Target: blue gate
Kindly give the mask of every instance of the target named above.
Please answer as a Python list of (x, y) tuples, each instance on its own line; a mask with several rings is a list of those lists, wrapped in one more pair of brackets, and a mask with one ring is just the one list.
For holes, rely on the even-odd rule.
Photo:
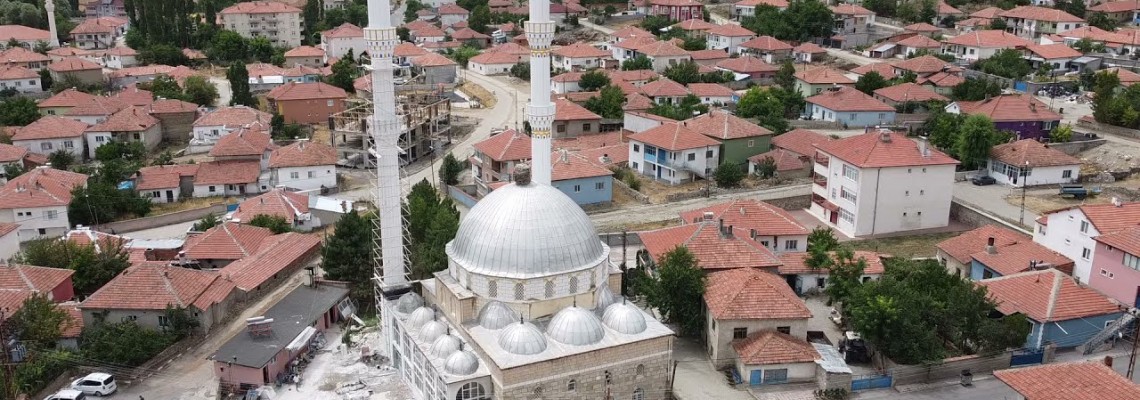
[(1016, 351), (1011, 354), (1011, 367), (1035, 364), (1039, 364), (1043, 362), (1043, 356), (1044, 354), (1043, 349), (1033, 349), (1029, 350)]
[(1027, 81), (1014, 81), (1013, 89), (1022, 92), (1026, 92), (1028, 86), (1026, 82)]
[(852, 379), (852, 392), (857, 391), (884, 388), (891, 388), (893, 380), (892, 377), (888, 372), (888, 374), (874, 375), (867, 375), (856, 377)]
[(762, 370), (752, 370), (750, 374), (749, 384), (753, 386), (758, 386), (762, 384)]

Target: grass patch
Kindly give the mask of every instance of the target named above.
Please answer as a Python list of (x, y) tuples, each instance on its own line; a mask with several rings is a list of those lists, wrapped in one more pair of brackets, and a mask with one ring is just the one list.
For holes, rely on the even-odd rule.
[(890, 254), (896, 257), (906, 258), (923, 257), (934, 257), (936, 250), (935, 244), (960, 234), (956, 232), (926, 234), (852, 241), (844, 243), (856, 250), (873, 251)]
[(191, 198), (182, 200), (172, 203), (165, 203), (153, 204), (149, 215), (159, 215), (182, 211), (207, 207), (219, 203), (232, 203), (238, 201), (233, 198), (211, 197), (203, 198)]

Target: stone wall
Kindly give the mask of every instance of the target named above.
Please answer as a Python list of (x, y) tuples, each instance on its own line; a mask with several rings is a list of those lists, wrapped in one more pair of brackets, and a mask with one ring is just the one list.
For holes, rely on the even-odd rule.
[[(501, 380), (495, 380), (497, 397), (507, 399), (544, 399), (583, 398), (596, 399), (605, 398), (607, 393), (614, 399), (631, 399), (635, 390), (640, 389), (644, 394), (644, 399), (668, 399), (673, 365), (671, 357), (672, 337), (666, 336), (643, 341), (503, 370)], [(568, 383), (572, 378), (575, 382), (575, 390), (568, 391)]]
[(1063, 143), (1048, 143), (1046, 147), (1060, 151), (1071, 156), (1073, 156), (1080, 152), (1095, 148), (1106, 143), (1107, 139), (1094, 139), (1092, 140), (1078, 141)]
[(1020, 226), (1013, 221), (1007, 221), (969, 205), (960, 202), (956, 199), (951, 203), (950, 216), (951, 219), (962, 223), (972, 227), (979, 227), (985, 225), (996, 225), (1014, 230), (1029, 235), (1033, 235), (1030, 230)]
[(1137, 130), (1099, 123), (1091, 120), (1091, 118), (1086, 117), (1084, 118), (1078, 119), (1076, 126), (1083, 128), (1090, 129), (1115, 135), (1123, 136), (1133, 138), (1140, 138), (1140, 130)]
[(189, 141), (193, 127), (193, 122), (196, 120), (197, 114), (195, 110), (190, 112), (153, 114), (161, 122), (162, 132), (162, 140), (167, 143), (181, 144)]
[(631, 188), (624, 182), (618, 179), (612, 179), (613, 187), (619, 190), (623, 190), (629, 195), (638, 201), (645, 204), (649, 204), (650, 201), (648, 196)]
[(108, 232), (124, 233), (170, 225), (197, 220), (210, 214), (218, 214), (219, 216), (225, 214), (227, 209), (225, 203), (219, 203), (206, 207), (176, 212), (108, 223), (95, 226), (96, 230)]

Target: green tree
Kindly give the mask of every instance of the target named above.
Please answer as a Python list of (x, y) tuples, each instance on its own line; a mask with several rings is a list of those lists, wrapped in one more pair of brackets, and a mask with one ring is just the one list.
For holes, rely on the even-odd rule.
[(1053, 8), (1064, 11), (1077, 17), (1082, 18), (1086, 16), (1087, 9), (1083, 0), (1055, 0)]
[(875, 12), (876, 16), (889, 18), (895, 15), (896, 9), (898, 2), (891, 0), (864, 0), (862, 4), (863, 7), (871, 11)]
[(417, 12), (424, 9), (431, 8), (418, 0), (408, 0), (405, 2), (406, 6), (404, 14), (404, 22), (410, 22), (415, 21), (418, 17)]
[(158, 64), (174, 66), (189, 65), (189, 60), (181, 50), (180, 48), (169, 44), (154, 44), (143, 48), (138, 51), (138, 61), (142, 64)]
[(795, 76), (795, 67), (791, 60), (785, 60), (781, 65), (781, 66), (774, 78), (775, 83), (780, 87), (787, 91), (794, 91), (796, 79)]
[(648, 113), (680, 121), (686, 119), (708, 112), (708, 106), (701, 103), (700, 99), (695, 96), (690, 94), (685, 97), (678, 103), (661, 103), (655, 104), (647, 111)]
[(75, 271), (72, 280), (75, 291), (79, 294), (90, 295), (131, 265), (129, 257), (121, 242), (113, 240), (100, 241), (98, 250), (93, 244), (80, 244), (59, 238), (55, 239), (40, 239), (27, 242), (25, 247), (15, 258), (19, 263), (54, 268), (69, 269)]
[(163, 332), (173, 335), (173, 340), (179, 340), (193, 334), (196, 329), (200, 326), (200, 322), (196, 318), (192, 317), (190, 313), (185, 307), (168, 304), (164, 311), (164, 315), (167, 321), (166, 325), (162, 327)]
[(182, 99), (182, 89), (175, 79), (167, 75), (160, 75), (150, 82), (149, 88), (155, 98)]
[(621, 68), (623, 71), (638, 70), (648, 70), (652, 69), (652, 62), (645, 56), (640, 54), (633, 58), (627, 59), (621, 64)]
[(656, 35), (661, 33), (663, 29), (668, 27), (674, 23), (673, 21), (666, 17), (660, 16), (650, 15), (645, 17), (639, 25), (643, 29)]
[(1000, 84), (995, 81), (987, 79), (970, 77), (956, 86), (952, 87), (951, 96), (952, 98), (959, 101), (975, 101), (982, 100), (988, 97), (993, 97), (1001, 94), (1002, 88)]
[(228, 30), (221, 30), (215, 36), (213, 40), (212, 45), (207, 52), (210, 59), (225, 62), (239, 62), (246, 59), (248, 55), (247, 44), (246, 40), (236, 32)]
[(301, 41), (305, 44), (311, 44), (318, 33), (318, 26), (321, 19), (321, 12), (323, 8), (322, 0), (307, 0), (302, 9), (302, 17), (304, 25), (304, 35)]
[(264, 63), (269, 63), (276, 50), (267, 37), (257, 36), (247, 41), (247, 50), (252, 59)]
[(482, 50), (465, 44), (457, 49), (447, 49), (444, 54), (446, 56), (454, 61), (463, 68), (467, 68), (468, 60), (480, 54)]
[(594, 96), (590, 98), (584, 103), (584, 107), (593, 112), (605, 118), (613, 119), (620, 118), (625, 114), (622, 108), (625, 97), (620, 88), (612, 85), (606, 85), (601, 90), (598, 96)]
[(738, 102), (736, 115), (743, 118), (756, 118), (759, 125), (775, 132), (781, 133), (787, 131), (789, 126), (785, 116), (785, 106), (776, 93), (783, 90), (779, 88), (762, 89), (758, 87), (754, 87), (745, 93)]
[(134, 190), (117, 190), (117, 181), (122, 180), (118, 177), (130, 171), (121, 167), (122, 162), (104, 163), (104, 170), (110, 165), (114, 166), (114, 172), (100, 173), (91, 177), (86, 188), (77, 188), (72, 191), (72, 200), (68, 208), (68, 218), (72, 224), (95, 225), (113, 221), (121, 217), (140, 217), (145, 216), (150, 212), (151, 204), (150, 199), (139, 196)]
[(659, 311), (666, 321), (678, 324), (681, 329), (681, 334), (687, 336), (698, 336), (703, 330), (705, 324), (703, 294), (705, 290), (706, 278), (704, 272), (699, 267), (697, 258), (686, 247), (678, 247), (661, 256), (656, 263), (657, 275), (647, 276), (641, 287), (646, 296), (648, 304)]
[(924, 0), (922, 2), (917, 16), (917, 20), (912, 22), (923, 22), (930, 23), (934, 22), (937, 17), (937, 10), (935, 0)]
[(280, 234), (290, 232), (292, 231), (292, 226), (285, 217), (276, 215), (258, 214), (248, 221), (248, 225), (266, 228), (276, 234)]
[(1082, 38), (1074, 43), (1073, 43), (1072, 47), (1077, 50), (1083, 53), (1096, 52), (1103, 52), (1106, 50), (1104, 44), (1098, 42), (1094, 42), (1090, 39), (1086, 37), (1087, 38)]
[(1032, 71), (1032, 69), (1026, 60), (1022, 57), (1022, 53), (1018, 50), (1010, 48), (997, 51), (994, 55), (984, 60), (979, 61), (977, 65), (981, 71), (991, 74), (1011, 79), (1018, 80), (1022, 79)]
[(681, 39), (683, 39), (682, 48), (687, 51), (692, 51), (707, 50), (707, 41), (703, 39), (696, 37), (687, 35)]
[(105, 163), (115, 160), (123, 160), (135, 162), (141, 162), (144, 158), (146, 154), (145, 146), (140, 142), (130, 141), (132, 142), (125, 142), (117, 140), (112, 140), (95, 149), (95, 159)]
[(18, 163), (12, 163), (4, 166), (3, 172), (6, 179), (10, 180), (15, 178), (21, 175), (26, 172), (23, 166)]
[(354, 82), (360, 75), (360, 69), (356, 64), (354, 59), (350, 57), (343, 57), (332, 66), (332, 74), (329, 78), (329, 84), (340, 88), (350, 93), (355, 92)]
[(1095, 27), (1111, 32), (1115, 31), (1119, 24), (1118, 20), (1109, 16), (1105, 13), (1101, 12), (1093, 12), (1087, 19), (1088, 25)]
[(62, 308), (56, 307), (55, 303), (42, 294), (35, 294), (23, 301), (22, 307), (11, 316), (12, 331), (18, 332), (21, 342), (27, 344), (31, 347), (45, 349), (54, 347), (64, 330), (70, 327), (73, 323), (67, 311)]
[[(164, 44), (176, 46), (180, 48), (188, 46), (198, 26), (196, 22), (195, 4), (193, 0), (124, 0), (123, 5), (130, 23), (130, 32), (137, 32), (137, 37), (143, 38), (145, 44)], [(139, 43), (132, 43), (131, 48), (142, 49), (148, 46), (138, 46)]]
[(884, 78), (878, 72), (872, 71), (860, 77), (855, 84), (855, 88), (860, 91), (869, 95), (872, 95), (874, 91), (888, 86), (888, 81)]
[(1069, 142), (1072, 138), (1073, 133), (1071, 125), (1065, 124), (1067, 125), (1059, 125), (1051, 130), (1049, 137), (1051, 142), (1056, 143), (1064, 143)]
[(993, 30), (1004, 30), (1008, 28), (1007, 24), (1005, 22), (1002, 18), (996, 18), (991, 20), (989, 26), (988, 24), (988, 29)]
[(67, 170), (76, 162), (76, 157), (71, 153), (65, 149), (61, 149), (53, 152), (48, 155), (48, 160), (54, 169)]
[(97, 322), (89, 327), (85, 327), (80, 338), (82, 345), (84, 357), (102, 362), (134, 367), (144, 363), (162, 351), (174, 341), (175, 336), (142, 327), (134, 321), (114, 322), (105, 322)]
[(211, 213), (202, 218), (192, 226), (191, 230), (198, 232), (203, 232), (214, 227), (218, 225), (222, 222), (217, 214)]
[(443, 159), (439, 174), (440, 180), (446, 185), (457, 185), (459, 182), (459, 178), (464, 168), (464, 166), (450, 151)]
[(836, 238), (832, 229), (825, 226), (816, 226), (810, 233), (807, 239), (807, 247), (808, 251), (816, 251), (829, 252), (835, 250), (840, 246), (837, 238)]
[(201, 106), (212, 107), (218, 99), (219, 95), (218, 91), (215, 85), (202, 76), (190, 76), (185, 79), (184, 98), (189, 101)]
[(927, 135), (931, 144), (935, 147), (948, 153), (953, 156), (955, 153), (955, 147), (958, 140), (958, 136), (959, 130), (965, 117), (961, 114), (955, 114), (946, 112), (943, 107), (931, 107), (931, 115), (924, 124), (923, 129)]
[(683, 85), (687, 85), (691, 83), (697, 83), (701, 82), (701, 75), (699, 71), (699, 67), (694, 61), (684, 61), (677, 64), (667, 67), (663, 74), (665, 77)]
[(509, 75), (526, 81), (530, 80), (530, 63), (523, 63), (519, 62), (510, 68)]
[(450, 198), (442, 198), (426, 179), (413, 186), (407, 198), (406, 209), (408, 225), (408, 236), (406, 240), (411, 250), (412, 274), (417, 277), (426, 277), (447, 267), (447, 257), (443, 247), (453, 238), (458, 229), (458, 212)]
[(485, 33), (487, 29), (487, 25), (491, 23), (491, 13), (487, 4), (483, 4), (473, 9), (468, 20), (468, 27), (471, 29), (481, 33)]
[(53, 85), (53, 80), (50, 69), (45, 68), (40, 70), (38, 74), (41, 82), (41, 90), (46, 91), (50, 91)]
[(20, 96), (16, 96), (2, 102), (0, 102), (0, 126), (24, 126), (32, 123), (39, 119), (41, 115), (35, 101), (31, 98)]
[(230, 84), (232, 93), (231, 98), (230, 105), (243, 105), (251, 107), (256, 107), (256, 102), (251, 93), (248, 79), (249, 79), (248, 71), (245, 65), (240, 63), (234, 63), (228, 68), (226, 76)]
[(756, 163), (756, 169), (755, 174), (762, 179), (766, 179), (774, 177), (777, 171), (777, 166), (775, 160), (770, 156), (766, 156)]
[(831, 302), (846, 302), (861, 285), (861, 280), (867, 265), (867, 260), (862, 257), (856, 259), (851, 249), (844, 246), (835, 250), (833, 260), (828, 267), (828, 282), (825, 290)]
[(372, 278), (374, 265), (372, 247), (375, 243), (372, 228), (372, 215), (364, 216), (360, 215), (354, 210), (350, 210), (336, 222), (333, 233), (327, 240), (322, 249), (321, 267), (328, 279), (348, 282), (350, 286), (350, 296), (360, 305), (365, 308), (373, 303), (373, 285)]
[(601, 70), (592, 70), (582, 74), (579, 80), (579, 86), (582, 91), (588, 92), (597, 91), (611, 83), (610, 78)]
[(961, 126), (955, 145), (955, 153), (965, 170), (971, 170), (983, 167), (989, 156), (991, 148), (995, 145), (998, 138), (998, 133), (991, 120), (983, 115), (970, 115), (965, 118)]
[(716, 182), (718, 187), (725, 188), (730, 188), (739, 187), (741, 182), (745, 176), (745, 173), (740, 166), (727, 164), (721, 164), (716, 170), (714, 174), (714, 179)]

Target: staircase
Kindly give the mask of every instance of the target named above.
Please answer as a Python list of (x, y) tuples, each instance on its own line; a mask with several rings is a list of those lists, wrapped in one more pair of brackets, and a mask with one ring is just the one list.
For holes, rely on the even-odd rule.
[(1115, 321), (1111, 323), (1081, 346), (1083, 354), (1087, 355), (1093, 353), (1098, 348), (1130, 324), (1137, 319), (1137, 315), (1140, 311), (1135, 308), (1130, 308), (1125, 314)]

